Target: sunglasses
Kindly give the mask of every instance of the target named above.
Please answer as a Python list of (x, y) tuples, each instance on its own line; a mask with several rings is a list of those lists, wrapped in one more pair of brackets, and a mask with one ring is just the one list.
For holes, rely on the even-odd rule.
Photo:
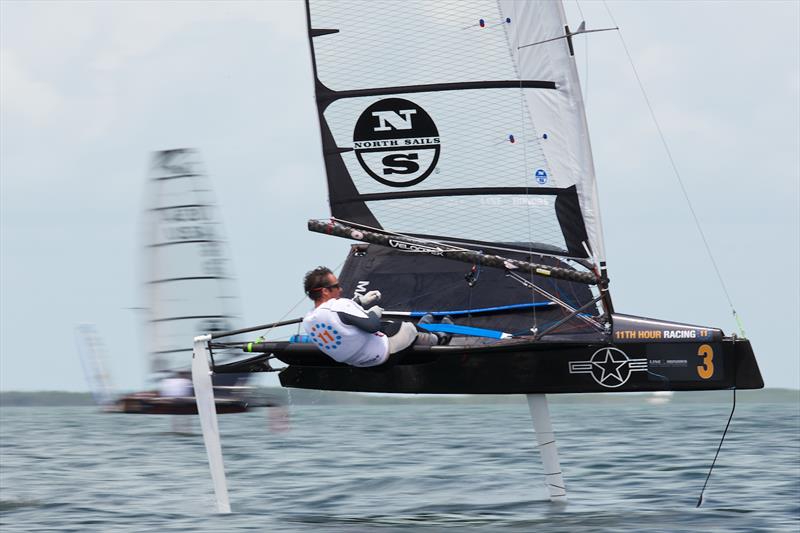
[(314, 288), (309, 290), (309, 293), (320, 291), (324, 289), (332, 290), (335, 289), (340, 289), (341, 287), (339, 283), (337, 281), (337, 283), (329, 285)]

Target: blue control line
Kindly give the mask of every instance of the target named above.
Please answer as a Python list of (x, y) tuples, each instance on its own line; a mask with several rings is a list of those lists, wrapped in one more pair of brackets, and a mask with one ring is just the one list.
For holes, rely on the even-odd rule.
[(454, 316), (474, 314), (498, 312), (532, 308), (549, 307), (555, 305), (555, 302), (547, 301), (545, 302), (532, 302), (491, 307), (471, 309), (436, 311), (384, 311), (383, 316), (397, 316), (420, 317), (429, 314), (435, 317), (440, 316)]
[(498, 339), (508, 339), (512, 338), (512, 334), (500, 331), (454, 324), (446, 324), (441, 323), (437, 324), (417, 324), (417, 327), (432, 332), (441, 332), (459, 335), (474, 336)]

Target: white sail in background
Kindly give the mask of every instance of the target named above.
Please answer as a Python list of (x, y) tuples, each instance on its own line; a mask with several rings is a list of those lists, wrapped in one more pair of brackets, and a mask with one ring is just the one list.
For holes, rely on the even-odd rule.
[(111, 376), (108, 370), (108, 358), (105, 346), (95, 326), (91, 324), (81, 324), (75, 328), (76, 343), (87, 383), (96, 403), (102, 406), (109, 406), (115, 401), (115, 394)]
[(192, 348), (191, 340), (198, 334), (235, 329), (240, 316), (239, 303), (219, 214), (208, 177), (203, 173), (197, 152), (191, 148), (157, 152), (153, 155), (149, 181), (144, 240), (146, 313), (145, 334), (150, 360), (149, 370), (153, 375), (189, 370), (191, 366)]

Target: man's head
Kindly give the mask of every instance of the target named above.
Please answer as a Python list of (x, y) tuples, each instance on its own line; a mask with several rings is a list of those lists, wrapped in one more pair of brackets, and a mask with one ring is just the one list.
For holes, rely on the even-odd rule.
[(341, 288), (336, 277), (331, 270), (324, 266), (320, 266), (308, 272), (307, 272), (304, 278), (304, 289), (307, 295), (318, 305), (333, 298), (338, 298), (341, 294)]

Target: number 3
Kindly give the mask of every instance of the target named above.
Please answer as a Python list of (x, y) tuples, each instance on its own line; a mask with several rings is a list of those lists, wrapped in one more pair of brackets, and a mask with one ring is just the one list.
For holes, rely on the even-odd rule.
[(713, 350), (710, 345), (704, 344), (699, 347), (698, 351), (698, 355), (703, 358), (703, 364), (697, 366), (698, 375), (703, 379), (707, 379), (711, 378), (714, 372), (713, 357)]

